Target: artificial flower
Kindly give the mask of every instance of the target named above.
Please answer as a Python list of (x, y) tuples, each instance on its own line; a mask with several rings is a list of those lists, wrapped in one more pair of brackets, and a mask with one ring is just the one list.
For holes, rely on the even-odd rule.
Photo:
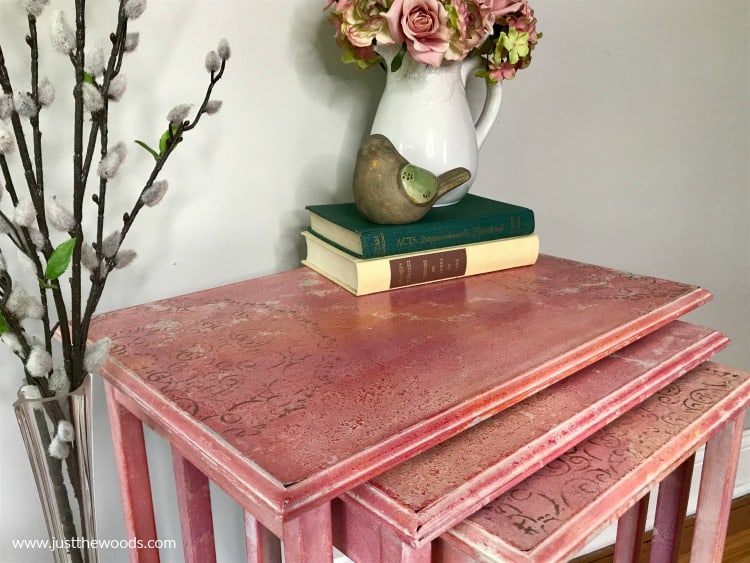
[[(328, 19), (335, 29), (334, 37), (342, 52), (342, 61), (365, 69), (384, 63), (377, 46), (400, 46), (400, 57), (406, 54), (416, 62), (436, 67), (465, 59), (470, 56), (481, 56), (486, 64), (476, 73), (491, 84), (503, 80), (513, 78), (518, 70), (528, 67), (531, 61), (531, 53), (541, 36), (536, 29), (537, 20), (527, 0), (328, 0), (325, 9), (330, 10)], [(390, 69), (396, 72), (401, 61)]]

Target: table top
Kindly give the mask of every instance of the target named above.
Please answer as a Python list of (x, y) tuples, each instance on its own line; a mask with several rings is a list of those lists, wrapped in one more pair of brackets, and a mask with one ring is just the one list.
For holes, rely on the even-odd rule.
[(633, 491), (643, 494), (665, 478), (723, 426), (741, 414), (750, 399), (750, 374), (711, 362), (707, 362), (657, 392), (640, 405), (626, 413), (487, 505), (447, 533), (447, 538), (461, 538), (461, 542), (480, 547), (506, 561), (560, 561), (571, 556), (636, 500)]
[(483, 422), (399, 465), (344, 495), (345, 500), (367, 507), (368, 514), (375, 515), (397, 535), (415, 548), (428, 542), (474, 513), (492, 499), (532, 474), (540, 468), (686, 372), (711, 357), (728, 343), (728, 337), (710, 329), (678, 321), (674, 321), (613, 354), (512, 406)]
[(303, 268), (99, 315), (92, 325), (90, 338), (112, 337), (112, 353), (101, 374), (144, 420), (167, 437), (184, 455), (220, 484), (223, 480), (261, 506), (258, 517), (287, 519), (338, 495), (588, 365), (706, 302), (711, 294), (698, 287), (542, 255), (536, 265), (356, 298), (309, 269)]

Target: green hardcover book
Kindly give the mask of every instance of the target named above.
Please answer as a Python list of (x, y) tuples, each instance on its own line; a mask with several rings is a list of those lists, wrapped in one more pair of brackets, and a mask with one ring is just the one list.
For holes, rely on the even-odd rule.
[(359, 258), (372, 258), (407, 253), (532, 234), (535, 227), (534, 214), (531, 209), (494, 200), (468, 193), (461, 201), (453, 205), (433, 208), (418, 222), (404, 225), (381, 225), (369, 222), (359, 213), (354, 203), (311, 205), (305, 207), (310, 213), (310, 230), (320, 237)]

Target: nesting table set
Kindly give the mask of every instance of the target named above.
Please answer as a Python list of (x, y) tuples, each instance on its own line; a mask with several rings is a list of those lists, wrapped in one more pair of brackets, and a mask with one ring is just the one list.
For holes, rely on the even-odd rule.
[[(708, 361), (729, 342), (724, 335), (677, 319), (711, 299), (708, 291), (689, 285), (542, 255), (533, 266), (356, 297), (308, 269), (303, 268), (103, 314), (94, 321), (90, 338), (112, 337), (111, 356), (103, 370), (128, 537), (144, 545), (157, 537), (142, 427), (146, 424), (171, 444), (186, 562), (216, 561), (208, 480), (219, 486), (244, 509), (248, 561), (319, 562), (331, 561), (333, 544), (356, 562), (499, 561), (566, 561), (603, 527), (619, 519), (615, 560), (638, 561), (649, 490), (659, 483), (652, 562), (672, 561), (678, 548), (696, 449), (707, 444), (691, 554), (694, 562), (720, 561), (739, 452), (744, 411), (750, 401), (750, 375)], [(158, 561), (157, 550), (133, 549), (131, 561)]]

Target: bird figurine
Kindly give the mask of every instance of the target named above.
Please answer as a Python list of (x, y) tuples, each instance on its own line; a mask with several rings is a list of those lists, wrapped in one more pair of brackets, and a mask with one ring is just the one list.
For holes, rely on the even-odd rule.
[(401, 155), (388, 138), (381, 134), (372, 134), (364, 141), (358, 151), (354, 174), (353, 187), (355, 204), (360, 213), (371, 222), (382, 224), (404, 224), (416, 222), (424, 216), (441, 196), (469, 180), (472, 174), (466, 169), (461, 167), (452, 169), (439, 175), (410, 163)]

